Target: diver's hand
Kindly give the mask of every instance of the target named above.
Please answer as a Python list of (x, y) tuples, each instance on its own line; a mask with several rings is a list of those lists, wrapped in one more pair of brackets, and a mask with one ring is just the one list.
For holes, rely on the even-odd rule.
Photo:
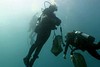
[(66, 59), (66, 54), (63, 54), (63, 58)]
[(71, 55), (70, 54), (71, 61), (73, 61), (73, 57), (75, 56)]
[(73, 58), (73, 55), (70, 55), (70, 58)]

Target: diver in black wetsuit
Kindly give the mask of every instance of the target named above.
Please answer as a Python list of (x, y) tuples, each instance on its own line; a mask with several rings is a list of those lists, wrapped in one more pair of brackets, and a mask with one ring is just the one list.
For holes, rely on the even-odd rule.
[(100, 54), (98, 54), (96, 50), (100, 49), (100, 42), (96, 44), (94, 42), (95, 38), (89, 35), (79, 31), (75, 31), (67, 33), (66, 38), (66, 44), (64, 52), (64, 56), (63, 56), (65, 60), (66, 58), (66, 54), (68, 47), (69, 45), (70, 47), (70, 45), (74, 47), (75, 48), (71, 51), (71, 55), (72, 55), (74, 51), (79, 49), (80, 50), (85, 51), (85, 50), (92, 56), (99, 60), (100, 60)]
[[(39, 22), (39, 23), (36, 28), (35, 31), (37, 33), (37, 37), (35, 42), (31, 47), (29, 50), (28, 54), (27, 55), (23, 60), (25, 65), (27, 66), (25, 67), (32, 67), (32, 66), (37, 58), (38, 58), (38, 54), (39, 54), (43, 46), (48, 39), (50, 35), (51, 31), (51, 30), (55, 30), (57, 25), (58, 26), (59, 26), (61, 22), (62, 21), (58, 18), (56, 16), (54, 13), (54, 11), (57, 11), (57, 9), (56, 5), (50, 5), (48, 9), (47, 7), (43, 12), (39, 19), (38, 18)], [(31, 56), (34, 51), (33, 57), (31, 59)]]

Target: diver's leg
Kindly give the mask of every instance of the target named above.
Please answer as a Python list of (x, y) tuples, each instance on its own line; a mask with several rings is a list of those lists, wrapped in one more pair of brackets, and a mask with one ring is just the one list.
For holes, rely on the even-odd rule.
[(39, 37), (39, 40), (38, 38), (36, 42), (38, 46), (37, 47), (34, 55), (33, 56), (33, 57), (30, 61), (29, 65), (31, 66), (29, 67), (33, 67), (32, 66), (37, 58), (38, 58), (38, 54), (39, 54), (43, 46), (48, 39), (50, 35), (50, 32), (43, 34)]
[(91, 46), (92, 47), (87, 48), (88, 53), (97, 59), (100, 60), (100, 56), (97, 52), (95, 48)]
[(29, 50), (28, 54), (27, 55), (23, 60), (25, 65), (27, 66), (25, 67), (28, 67), (29, 61), (30, 58), (32, 54), (36, 47), (36, 44), (33, 44)]
[(36, 49), (35, 54), (34, 54), (32, 59), (30, 61), (29, 66), (32, 67), (32, 66), (37, 58), (38, 58), (38, 54), (39, 54), (43, 46), (44, 45), (39, 45)]

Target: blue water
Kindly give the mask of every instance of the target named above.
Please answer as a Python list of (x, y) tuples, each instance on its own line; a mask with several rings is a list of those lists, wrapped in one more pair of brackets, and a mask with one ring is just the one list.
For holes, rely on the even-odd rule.
[[(27, 32), (29, 27), (30, 20), (31, 20), (33, 15), (38, 11), (42, 11), (38, 9), (41, 9), (43, 6), (44, 8), (43, 3), (46, 0), (39, 0), (39, 2), (38, 2), (34, 0), (0, 0), (0, 67), (25, 67), (25, 66), (22, 60), (26, 55), (31, 45), (29, 45), (29, 39), (28, 37), (29, 33)], [(91, 35), (95, 37), (96, 38), (95, 42), (96, 42), (100, 41), (100, 4), (100, 0), (56, 0), (57, 6), (58, 6), (58, 10), (56, 13), (57, 16), (62, 20), (63, 34), (64, 35), (68, 32), (72, 31), (73, 30), (79, 30), (86, 33)], [(33, 67), (70, 67), (74, 67), (72, 62), (70, 60), (69, 49), (67, 55), (67, 60), (63, 59), (63, 54), (62, 52), (59, 56), (55, 57), (50, 51), (52, 44), (53, 33), (52, 32), (51, 36), (44, 46), (39, 55), (39, 59), (37, 59)], [(85, 59), (88, 67), (100, 67), (100, 61), (94, 58), (86, 52), (81, 52)], [(33, 8), (32, 5), (34, 5), (35, 1), (37, 4), (35, 4), (40, 6), (38, 7)], [(60, 34), (59, 29), (57, 31), (58, 34)], [(99, 50), (98, 52), (100, 52)]]

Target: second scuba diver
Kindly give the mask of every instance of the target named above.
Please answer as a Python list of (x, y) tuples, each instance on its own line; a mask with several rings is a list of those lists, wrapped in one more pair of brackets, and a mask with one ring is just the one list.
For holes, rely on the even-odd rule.
[(100, 42), (96, 43), (98, 44), (94, 43), (95, 38), (89, 35), (79, 31), (75, 31), (67, 33), (66, 38), (65, 36), (66, 40), (66, 44), (64, 52), (64, 57), (63, 55), (64, 59), (66, 59), (66, 55), (68, 48), (68, 46), (72, 45), (71, 46), (73, 47), (75, 48), (71, 51), (71, 55), (73, 55), (73, 52), (78, 49), (84, 51), (86, 50), (90, 55), (99, 60), (100, 60), (100, 54), (98, 54), (98, 52), (96, 50), (100, 49)]

